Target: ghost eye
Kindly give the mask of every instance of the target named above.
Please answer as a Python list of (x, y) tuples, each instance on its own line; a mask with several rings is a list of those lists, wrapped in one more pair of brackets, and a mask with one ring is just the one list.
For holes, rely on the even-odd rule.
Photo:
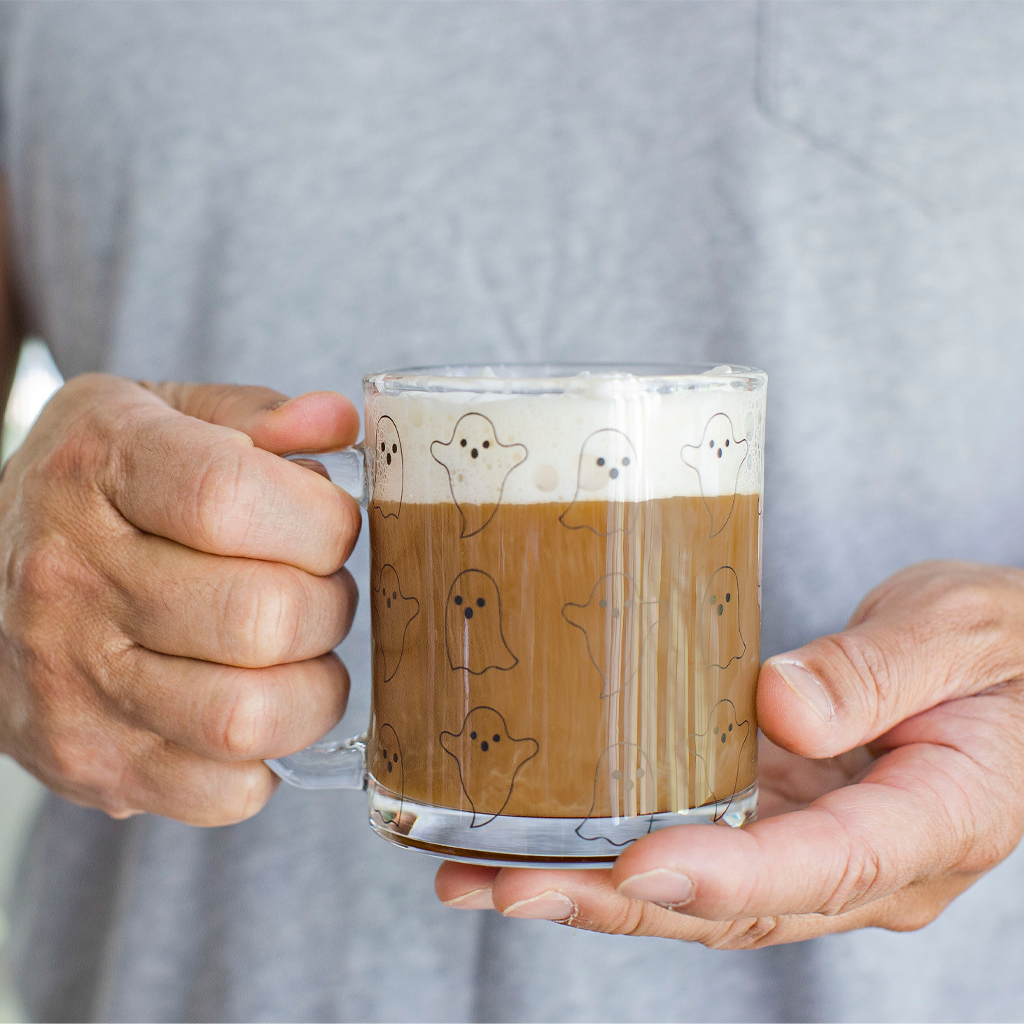
[(622, 772), (618, 770), (614, 770), (612, 773), (612, 778), (618, 780), (622, 778)]
[[(716, 597), (715, 595), (711, 595), (710, 602), (713, 606), (716, 602)], [(458, 598), (455, 599), (458, 603), (461, 600)]]
[(715, 443), (713, 439), (712, 438), (709, 442), (709, 448), (713, 449), (715, 447)]
[(397, 599), (397, 592), (392, 592), (392, 599)]
[(481, 608), (485, 606), (485, 600), (481, 597), (476, 600), (477, 607)]
[(725, 442), (725, 447), (729, 447), (730, 441), (727, 439)]
[(718, 735), (719, 731), (719, 727), (715, 726), (713, 732), (714, 735)]
[(622, 460), (622, 465), (624, 466), (628, 466), (630, 465), (630, 461), (629, 457), (624, 457)]
[(463, 603), (463, 599), (460, 595), (456, 595), (454, 599), (454, 603), (459, 606)]
[(727, 603), (730, 601), (731, 597), (731, 593), (727, 593), (725, 599)]
[(731, 722), (728, 726), (728, 731), (730, 731), (730, 733), (733, 729), (733, 725)]
[(470, 735), (470, 739), (474, 740), (478, 737), (476, 731), (472, 731)]
[(602, 456), (597, 459), (597, 465), (600, 466), (604, 466), (605, 464), (605, 460)]
[(383, 751), (383, 754), (386, 760), (387, 760), (389, 756), (387, 751), (385, 748)]
[(607, 600), (603, 599), (602, 598), (599, 602), (599, 606), (602, 610), (607, 608)]
[(393, 453), (397, 453), (397, 444), (393, 444), (392, 447), (392, 451)]
[(460, 442), (460, 446), (462, 447), (466, 447), (467, 443), (467, 441), (464, 437)]
[(486, 440), (482, 443), (482, 447), (486, 449), (489, 448), (490, 444), (488, 440)]
[(499, 734), (494, 734), (492, 738), (495, 743), (499, 742), (501, 738)]
[(384, 452), (386, 451), (386, 444), (385, 442), (381, 442), (381, 451)]
[(640, 768), (637, 768), (636, 772), (636, 776), (638, 779), (643, 777), (645, 773), (644, 774), (644, 769)]

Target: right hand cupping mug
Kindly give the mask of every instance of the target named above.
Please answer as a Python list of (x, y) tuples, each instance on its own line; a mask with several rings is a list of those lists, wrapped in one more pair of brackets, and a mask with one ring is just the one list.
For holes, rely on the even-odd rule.
[(422, 367), (365, 377), (365, 441), (341, 452), (300, 456), (360, 499), (370, 519), (373, 662), (371, 723), (367, 735), (340, 744), (327, 742), (267, 763), (288, 783), (309, 788), (368, 787), (371, 826), (390, 842), (451, 859), (498, 865), (606, 866), (629, 843), (655, 829), (691, 822), (741, 824), (753, 820), (757, 806), (755, 688), (759, 668), (761, 520), (766, 373), (745, 367), (569, 366)]

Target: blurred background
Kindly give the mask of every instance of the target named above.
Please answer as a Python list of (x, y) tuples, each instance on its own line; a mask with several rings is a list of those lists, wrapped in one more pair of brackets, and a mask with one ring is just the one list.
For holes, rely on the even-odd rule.
[[(44, 788), (11, 758), (0, 755), (0, 1024), (25, 1020), (12, 988), (6, 942), (9, 929), (7, 914), (14, 870), (25, 838)], [(45, 345), (41, 341), (30, 340), (23, 346), (11, 396), (4, 414), (0, 458), (4, 462), (22, 441), (42, 407), (62, 381)]]

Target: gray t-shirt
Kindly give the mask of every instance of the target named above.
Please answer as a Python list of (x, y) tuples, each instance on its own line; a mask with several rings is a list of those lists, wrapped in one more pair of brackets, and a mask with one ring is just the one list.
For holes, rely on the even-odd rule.
[[(100, 368), (133, 377), (262, 382), (287, 392), (336, 387), (358, 400), (361, 372), (427, 360), (560, 359), (729, 360), (770, 371), (764, 583), (764, 653), (770, 654), (839, 628), (865, 591), (895, 569), (922, 558), (948, 556), (1022, 565), (1024, 317), (1024, 6), (1017, 4), (394, 4), (385, 5), (6, 5), (0, 12), (0, 127), (16, 232), (17, 266), (33, 329), (49, 342), (65, 375)], [(14, 916), (22, 998), (37, 1019), (656, 1020), (1018, 1019), (1024, 1011), (1024, 856), (1016, 853), (918, 934), (866, 931), (751, 953), (713, 951), (665, 940), (612, 937), (444, 908), (432, 896), (433, 861), (387, 846), (368, 831), (362, 794), (281, 791), (253, 821), (205, 832), (151, 816), (118, 822), (51, 797), (27, 853)], [(364, 606), (341, 652), (356, 682), (346, 731), (361, 732), (367, 713), (368, 619)], [(365, 580), (365, 545), (352, 567)]]

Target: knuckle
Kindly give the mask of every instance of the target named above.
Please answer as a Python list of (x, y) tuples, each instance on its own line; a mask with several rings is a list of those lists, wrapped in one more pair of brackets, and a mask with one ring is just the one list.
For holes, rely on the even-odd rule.
[(87, 758), (83, 757), (83, 751), (81, 745), (69, 736), (58, 733), (49, 738), (47, 753), (48, 768), (61, 780), (72, 785), (84, 785), (90, 783), (93, 772)]
[(16, 591), (23, 600), (47, 602), (65, 593), (69, 578), (69, 553), (64, 539), (55, 533), (38, 537), (25, 546), (13, 566), (14, 584)]
[(237, 554), (243, 550), (252, 532), (258, 489), (242, 452), (229, 450), (219, 454), (204, 467), (195, 480), (191, 512), (196, 543), (203, 549), (225, 554)]
[(255, 680), (247, 680), (241, 685), (235, 686), (232, 695), (214, 728), (211, 747), (228, 760), (251, 760), (271, 745), (277, 731), (277, 717), (273, 700), (269, 699), (266, 686)]
[(103, 756), (97, 756), (95, 748), (84, 736), (69, 730), (63, 730), (50, 735), (47, 746), (46, 759), (48, 771), (74, 796), (109, 813), (125, 809), (120, 797), (122, 769), (120, 752), (112, 751)]
[(1005, 595), (988, 580), (966, 578), (957, 580), (953, 585), (946, 584), (941, 587), (931, 600), (932, 617), (944, 631), (953, 623), (959, 631), (966, 627), (973, 630), (997, 624), (1005, 617)]
[(643, 935), (652, 934), (651, 921), (659, 909), (655, 905), (639, 900), (626, 900), (621, 902), (616, 901), (611, 908), (600, 930), (617, 935)]
[(245, 572), (236, 574), (225, 596), (220, 629), (222, 644), (237, 663), (245, 667), (264, 667), (287, 662), (293, 659), (300, 646), (303, 626), (307, 618), (307, 604), (304, 593), (294, 581), (283, 581), (272, 571), (269, 579), (265, 567), (258, 565)]
[(26, 483), (50, 485), (60, 482), (68, 482), (93, 484), (112, 457), (112, 435), (117, 433), (110, 421), (110, 416), (99, 407), (85, 407), (74, 417), (49, 450), (34, 466), (27, 477)]
[(269, 770), (261, 765), (254, 765), (236, 773), (234, 780), (217, 811), (215, 824), (220, 825), (235, 824), (253, 817), (264, 807), (276, 789), (276, 781)]
[(844, 687), (840, 702), (860, 704), (858, 709), (868, 721), (884, 720), (895, 708), (900, 698), (899, 671), (892, 655), (867, 635), (852, 630), (824, 638), (821, 642), (827, 647), (826, 655), (833, 668), (838, 661), (838, 678), (859, 680), (860, 685)]
[(704, 944), (710, 948), (722, 950), (749, 950), (773, 944), (775, 940), (774, 935), (780, 923), (780, 918), (776, 916), (761, 916), (753, 918), (733, 920), (727, 923), (723, 930), (706, 940)]
[(293, 587), (280, 586), (260, 587), (255, 599), (255, 607), (252, 619), (252, 644), (260, 663), (269, 665), (289, 661), (299, 645), (305, 609), (301, 593)]
[(842, 826), (844, 837), (843, 848), (836, 850), (841, 865), (834, 884), (828, 888), (817, 909), (817, 913), (830, 917), (840, 915), (858, 907), (876, 897), (879, 889), (883, 884), (883, 874), (881, 858), (879, 853)]

